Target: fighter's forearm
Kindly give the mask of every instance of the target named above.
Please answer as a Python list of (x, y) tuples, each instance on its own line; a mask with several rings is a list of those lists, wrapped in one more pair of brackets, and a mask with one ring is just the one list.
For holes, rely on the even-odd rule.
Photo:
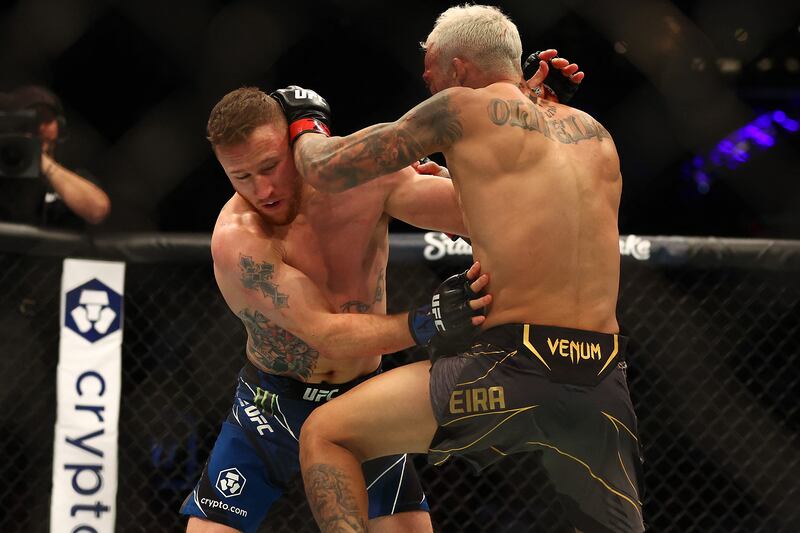
[(396, 352), (413, 346), (415, 343), (408, 327), (408, 317), (406, 313), (394, 315), (358, 314), (337, 314), (332, 316), (327, 320), (327, 324), (319, 330), (319, 334), (308, 337), (310, 343), (315, 345), (328, 357), (332, 359), (347, 359), (372, 356)]
[(295, 144), (294, 154), (296, 166), (307, 182), (318, 189), (330, 192), (339, 192), (356, 186), (383, 175), (400, 170), (426, 154), (420, 144), (401, 126), (396, 123), (375, 125), (345, 137), (328, 138), (321, 135), (306, 134), (300, 137)]
[(62, 166), (51, 158), (45, 156), (43, 160), (42, 171), (55, 191), (62, 199), (69, 209), (86, 221), (92, 224), (97, 224), (103, 221), (110, 211), (110, 200), (104, 191), (89, 181), (72, 171)]
[(432, 153), (443, 151), (462, 137), (463, 130), (458, 111), (451, 103), (451, 93), (443, 91), (413, 108), (396, 122), (374, 125), (345, 137), (328, 138), (315, 134), (302, 135), (295, 143), (295, 164), (304, 178), (316, 188), (331, 192), (337, 192), (351, 188), (378, 177), (398, 170)]

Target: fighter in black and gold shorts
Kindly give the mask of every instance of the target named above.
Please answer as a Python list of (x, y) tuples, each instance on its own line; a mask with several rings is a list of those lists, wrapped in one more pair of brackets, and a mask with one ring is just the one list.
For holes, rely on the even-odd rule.
[(479, 471), (506, 455), (525, 452), (541, 452), (542, 464), (553, 484), (573, 525), (584, 533), (643, 532), (641, 493), (641, 459), (635, 418), (626, 381), (625, 352), (627, 337), (557, 327), (522, 324), (507, 324), (482, 332), (468, 351), (436, 360), (431, 370), (431, 399), (439, 427), (430, 446), (429, 463), (440, 464), (455, 455), (465, 458)]

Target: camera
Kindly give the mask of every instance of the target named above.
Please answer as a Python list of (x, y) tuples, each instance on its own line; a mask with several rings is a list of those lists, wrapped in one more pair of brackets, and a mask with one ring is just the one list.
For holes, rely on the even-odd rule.
[(36, 112), (32, 110), (16, 110), (14, 111), (0, 111), (0, 177), (13, 178), (39, 178), (41, 169), (41, 142), (36, 135), (38, 125)]

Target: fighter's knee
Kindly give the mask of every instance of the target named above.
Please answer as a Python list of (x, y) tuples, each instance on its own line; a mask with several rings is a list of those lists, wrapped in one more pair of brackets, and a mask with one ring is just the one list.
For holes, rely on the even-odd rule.
[(319, 408), (308, 417), (301, 428), (299, 442), (302, 451), (313, 453), (321, 446), (323, 446), (327, 443), (332, 443), (334, 436), (329, 429), (329, 425), (325, 417), (318, 414)]
[(201, 518), (192, 516), (188, 519), (186, 533), (239, 533), (241, 531), (230, 527)]
[(304, 423), (301, 429), (300, 438), (301, 461), (319, 455), (323, 456), (333, 448), (342, 448), (348, 450), (361, 461), (361, 454), (355, 442), (351, 431), (349, 431), (344, 421), (332, 410), (324, 409), (320, 407), (313, 412)]
[(326, 417), (320, 413), (323, 409), (319, 408), (310, 414), (303, 424), (300, 437), (301, 442), (308, 442), (312, 440), (323, 439), (329, 436), (330, 431), (329, 430)]
[(413, 511), (401, 512), (390, 515), (370, 519), (369, 524), (369, 533), (432, 533), (433, 529), (429, 512), (420, 510), (421, 511)]

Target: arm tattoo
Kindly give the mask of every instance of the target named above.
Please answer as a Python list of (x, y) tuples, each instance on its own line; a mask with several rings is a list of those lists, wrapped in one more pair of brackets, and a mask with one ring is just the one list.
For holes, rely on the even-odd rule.
[(345, 137), (327, 142), (306, 143), (299, 147), (301, 172), (306, 178), (316, 177), (326, 191), (340, 191), (354, 187), (372, 179), (401, 169), (422, 157), (450, 146), (463, 136), (463, 128), (457, 112), (451, 103), (448, 95), (437, 95), (417, 106), (395, 123), (377, 125)]
[(288, 295), (280, 293), (276, 284), (271, 281), (274, 274), (274, 265), (266, 262), (257, 263), (249, 256), (240, 256), (240, 267), (242, 271), (242, 283), (245, 288), (260, 290), (263, 296), (270, 298), (276, 308), (288, 307)]
[(463, 127), (458, 117), (458, 110), (451, 104), (449, 96), (443, 94), (433, 97), (407, 114), (408, 120), (416, 125), (420, 130), (421, 137), (429, 136), (428, 142), (432, 144), (432, 148), (443, 148), (448, 147), (460, 139), (463, 134)]
[(248, 334), (247, 353), (265, 369), (271, 373), (288, 376), (301, 381), (307, 380), (311, 375), (319, 357), (319, 353), (299, 338), (269, 321), (266, 316), (257, 310), (252, 311), (246, 308), (237, 313), (244, 324)]
[(325, 464), (314, 464), (304, 473), (304, 481), (305, 489), (313, 514), (322, 533), (344, 532), (353, 533), (367, 533), (367, 526), (364, 519), (359, 513), (355, 497), (347, 486), (348, 478), (343, 472), (332, 466)]
[(551, 140), (566, 144), (575, 144), (583, 140), (595, 139), (600, 142), (605, 138), (612, 138), (607, 130), (597, 121), (585, 115), (571, 114), (562, 119), (552, 119), (556, 108), (546, 106), (543, 113), (536, 105), (519, 100), (512, 100), (492, 99), (487, 107), (489, 119), (497, 126), (501, 127), (506, 125), (540, 133)]

